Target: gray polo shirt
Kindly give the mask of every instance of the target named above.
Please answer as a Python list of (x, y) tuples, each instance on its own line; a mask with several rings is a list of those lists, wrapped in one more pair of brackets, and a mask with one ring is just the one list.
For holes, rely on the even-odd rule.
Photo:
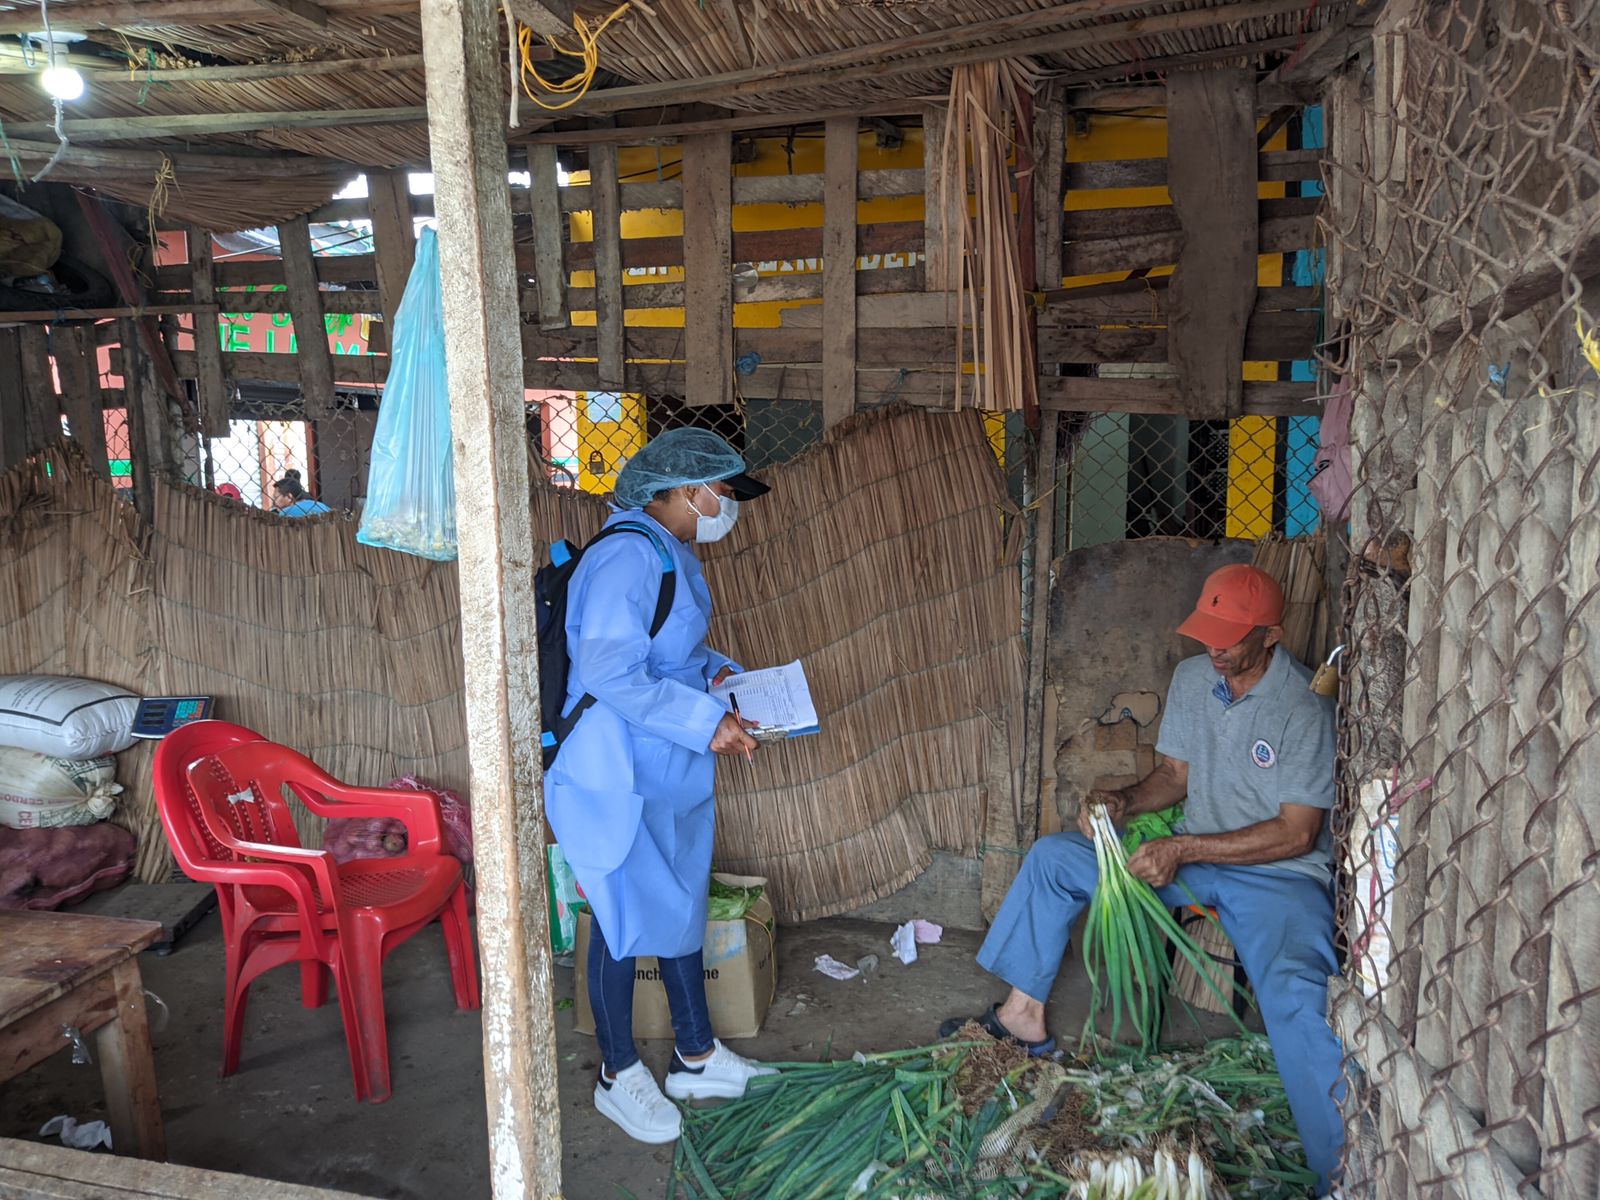
[[(1310, 671), (1278, 646), (1263, 678), (1240, 699), (1232, 700), (1225, 683), (1204, 654), (1181, 662), (1173, 674), (1156, 749), (1164, 756), (1189, 764), (1188, 791), (1180, 832), (1199, 834), (1228, 833), (1278, 816), (1281, 804), (1297, 804), (1329, 810), (1334, 801), (1335, 722), (1333, 701), (1309, 691)], [(1326, 820), (1315, 847), (1308, 854), (1270, 864), (1276, 868), (1306, 874), (1326, 883), (1331, 877), (1332, 835)]]

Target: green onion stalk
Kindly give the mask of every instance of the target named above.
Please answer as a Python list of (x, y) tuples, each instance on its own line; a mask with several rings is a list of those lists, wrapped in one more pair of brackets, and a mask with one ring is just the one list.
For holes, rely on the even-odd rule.
[[(1173, 957), (1168, 952), (1168, 944), (1187, 961), (1231, 1015), (1232, 1005), (1211, 977), (1208, 955), (1194, 943), (1150, 886), (1127, 871), (1128, 853), (1103, 806), (1094, 804), (1090, 810), (1099, 878), (1086, 918), (1081, 952), (1091, 987), (1091, 1000), (1080, 1047), (1093, 1042), (1100, 1014), (1110, 1007), (1112, 1041), (1119, 1039), (1125, 1011), (1144, 1052), (1154, 1052), (1158, 1047), (1173, 975)], [(1234, 1018), (1242, 1033), (1245, 1027)]]

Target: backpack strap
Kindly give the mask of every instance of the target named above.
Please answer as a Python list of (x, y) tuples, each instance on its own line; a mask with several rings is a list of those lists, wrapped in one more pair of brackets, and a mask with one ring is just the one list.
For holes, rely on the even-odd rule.
[[(625, 532), (641, 534), (648, 538), (658, 553), (663, 572), (648, 636), (652, 639), (659, 634), (670, 614), (675, 599), (676, 567), (675, 560), (655, 531), (641, 523), (629, 521), (608, 526), (599, 531), (584, 547), (585, 553), (598, 542), (612, 535)], [(561, 743), (565, 741), (583, 714), (597, 702), (592, 694), (584, 693), (569, 713), (562, 717), (556, 730), (544, 732), (541, 740), (545, 753), (553, 755)]]

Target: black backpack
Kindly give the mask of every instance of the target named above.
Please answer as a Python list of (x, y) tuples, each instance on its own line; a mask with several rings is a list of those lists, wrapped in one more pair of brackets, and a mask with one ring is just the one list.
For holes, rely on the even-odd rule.
[(649, 634), (652, 639), (661, 631), (674, 602), (676, 576), (674, 559), (655, 531), (642, 524), (628, 521), (604, 528), (580, 549), (564, 539), (550, 545), (550, 562), (535, 573), (541, 714), (541, 743), (543, 766), (548, 771), (561, 746), (584, 713), (597, 701), (587, 693), (577, 701), (571, 712), (563, 716), (571, 667), (566, 636), (567, 599), (570, 582), (584, 554), (599, 541), (616, 534), (631, 533), (648, 537), (660, 556), (663, 572)]

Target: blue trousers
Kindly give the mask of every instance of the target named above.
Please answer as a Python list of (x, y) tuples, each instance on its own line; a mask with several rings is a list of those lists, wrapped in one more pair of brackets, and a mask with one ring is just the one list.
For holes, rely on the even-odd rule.
[[(605, 1070), (613, 1076), (640, 1060), (633, 1037), (632, 1012), (637, 960), (631, 956), (620, 960), (611, 956), (598, 923), (592, 922), (587, 967), (588, 993)], [(658, 958), (661, 979), (667, 994), (677, 1050), (687, 1058), (702, 1055), (713, 1049), (713, 1034), (705, 989), (703, 951), (697, 950), (688, 955)]]
[[(1308, 876), (1271, 868), (1196, 864), (1181, 868), (1177, 877), (1200, 903), (1214, 908), (1252, 984), (1310, 1167), (1319, 1174), (1319, 1192), (1326, 1191), (1343, 1147), (1343, 1127), (1339, 1109), (1344, 1093), (1341, 1047), (1326, 1019), (1327, 978), (1336, 972), (1333, 901), (1330, 889)], [(1029, 852), (976, 958), (981, 966), (1040, 1003), (1047, 1001), (1068, 944), (1070, 929), (1087, 906), (1099, 877), (1093, 844), (1078, 833), (1061, 833), (1040, 839)], [(1176, 909), (1192, 902), (1176, 883), (1156, 892), (1163, 902)]]

